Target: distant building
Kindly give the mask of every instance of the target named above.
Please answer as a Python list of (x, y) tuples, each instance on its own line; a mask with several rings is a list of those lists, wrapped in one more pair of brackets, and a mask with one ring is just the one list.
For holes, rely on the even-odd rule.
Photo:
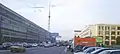
[(81, 30), (74, 30), (74, 36), (78, 37), (79, 36), (80, 37)]
[(49, 34), (51, 33), (46, 30), (40, 27), (34, 23), (28, 20), (22, 16), (18, 14), (10, 9), (1, 4), (0, 5), (0, 42), (45, 42), (50, 35)]
[(51, 33), (51, 36), (58, 37), (59, 35), (59, 33)]
[(56, 38), (59, 37), (59, 33), (51, 33), (52, 41), (55, 42), (56, 42)]
[(80, 35), (82, 35), (80, 36), (84, 38), (85, 37), (92, 37), (96, 36), (97, 37), (101, 37), (103, 42), (103, 44), (110, 45), (115, 45), (117, 41), (116, 42), (116, 38), (120, 38), (120, 25), (118, 24), (94, 24), (96, 25), (91, 25), (87, 26), (84, 30), (82, 30)]

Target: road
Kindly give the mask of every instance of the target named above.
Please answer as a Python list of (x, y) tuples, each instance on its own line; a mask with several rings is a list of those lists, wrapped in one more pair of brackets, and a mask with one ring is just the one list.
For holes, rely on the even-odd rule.
[(0, 54), (72, 54), (70, 52), (66, 52), (65, 49), (67, 47), (54, 47), (46, 48), (42, 47), (39, 47), (35, 48), (31, 48), (27, 49), (25, 53), (11, 53), (10, 50), (0, 50)]

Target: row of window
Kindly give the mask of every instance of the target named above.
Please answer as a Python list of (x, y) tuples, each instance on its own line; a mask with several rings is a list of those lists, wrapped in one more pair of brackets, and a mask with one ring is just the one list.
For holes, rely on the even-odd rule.
[[(109, 45), (109, 41), (105, 41), (105, 44), (108, 45)], [(111, 44), (114, 45), (115, 45), (115, 41), (112, 41)]]
[(17, 37), (26, 38), (27, 37), (33, 39), (43, 38), (45, 37), (39, 37), (40, 35), (39, 36), (35, 35), (28, 34), (17, 32), (12, 31), (4, 29), (2, 29), (1, 33), (4, 35), (14, 36)]
[(3, 23), (2, 22), (1, 27), (13, 30), (22, 32), (26, 32), (27, 30), (24, 28), (19, 26), (7, 24), (8, 23)]
[[(116, 33), (115, 31), (111, 31), (111, 35), (119, 35), (120, 35), (120, 32), (118, 30), (117, 34)], [(105, 31), (105, 35), (110, 35), (110, 31)], [(99, 30), (98, 35), (103, 35), (103, 31), (100, 31)]]
[[(111, 39), (112, 40), (116, 40), (116, 37), (115, 36), (111, 36)], [(108, 36), (106, 36), (105, 39), (108, 40), (110, 39), (110, 37)]]
[(27, 35), (19, 32), (16, 32), (4, 29), (3, 28), (1, 32), (3, 35), (7, 35), (16, 36), (25, 37)]
[[(101, 30), (110, 30), (110, 26), (98, 26), (98, 29)], [(112, 30), (116, 30), (116, 26), (112, 26), (111, 29)], [(120, 30), (120, 27), (117, 27), (117, 30)]]

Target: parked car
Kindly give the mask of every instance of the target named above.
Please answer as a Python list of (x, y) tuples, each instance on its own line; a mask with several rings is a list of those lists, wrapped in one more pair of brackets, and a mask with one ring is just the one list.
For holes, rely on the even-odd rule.
[(53, 47), (54, 46), (53, 43), (49, 43), (50, 47)]
[(57, 47), (60, 47), (60, 44), (56, 44)]
[(85, 54), (89, 54), (94, 51), (101, 48), (102, 47), (91, 47), (83, 51)]
[(97, 54), (120, 54), (120, 50), (107, 50), (103, 51)]
[(1, 43), (0, 46), (0, 50), (4, 49), (4, 47)]
[(12, 44), (11, 42), (6, 42), (1, 44), (3, 45), (3, 46), (6, 51)]
[(83, 49), (84, 45), (78, 45), (74, 48), (74, 52), (82, 52), (82, 47)]
[(82, 51), (86, 50), (88, 48), (93, 47), (95, 46), (84, 46), (82, 49)]
[(45, 45), (42, 43), (37, 44), (41, 47), (43, 47)]
[(25, 52), (26, 51), (24, 47), (22, 46), (12, 46), (9, 48), (12, 53), (19, 52)]
[(103, 48), (96, 50), (90, 53), (91, 54), (97, 54), (103, 51), (108, 50), (115, 50), (113, 49), (106, 48)]
[(32, 46), (33, 47), (37, 47), (39, 45), (37, 43), (33, 43)]
[(45, 49), (46, 48), (50, 47), (50, 45), (48, 44), (44, 44)]

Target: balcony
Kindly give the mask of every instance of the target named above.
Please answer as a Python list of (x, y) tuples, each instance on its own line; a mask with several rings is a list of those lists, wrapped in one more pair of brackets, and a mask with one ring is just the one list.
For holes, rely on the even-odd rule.
[(117, 41), (114, 39), (110, 40), (113, 41)]
[(116, 31), (116, 29), (111, 29), (111, 31)]
[(119, 37), (120, 37), (120, 35), (116, 36)]
[(117, 36), (115, 35), (110, 35), (113, 36)]
[(111, 36), (109, 34), (105, 34), (105, 36)]
[(107, 41), (109, 41), (109, 39), (104, 40)]

